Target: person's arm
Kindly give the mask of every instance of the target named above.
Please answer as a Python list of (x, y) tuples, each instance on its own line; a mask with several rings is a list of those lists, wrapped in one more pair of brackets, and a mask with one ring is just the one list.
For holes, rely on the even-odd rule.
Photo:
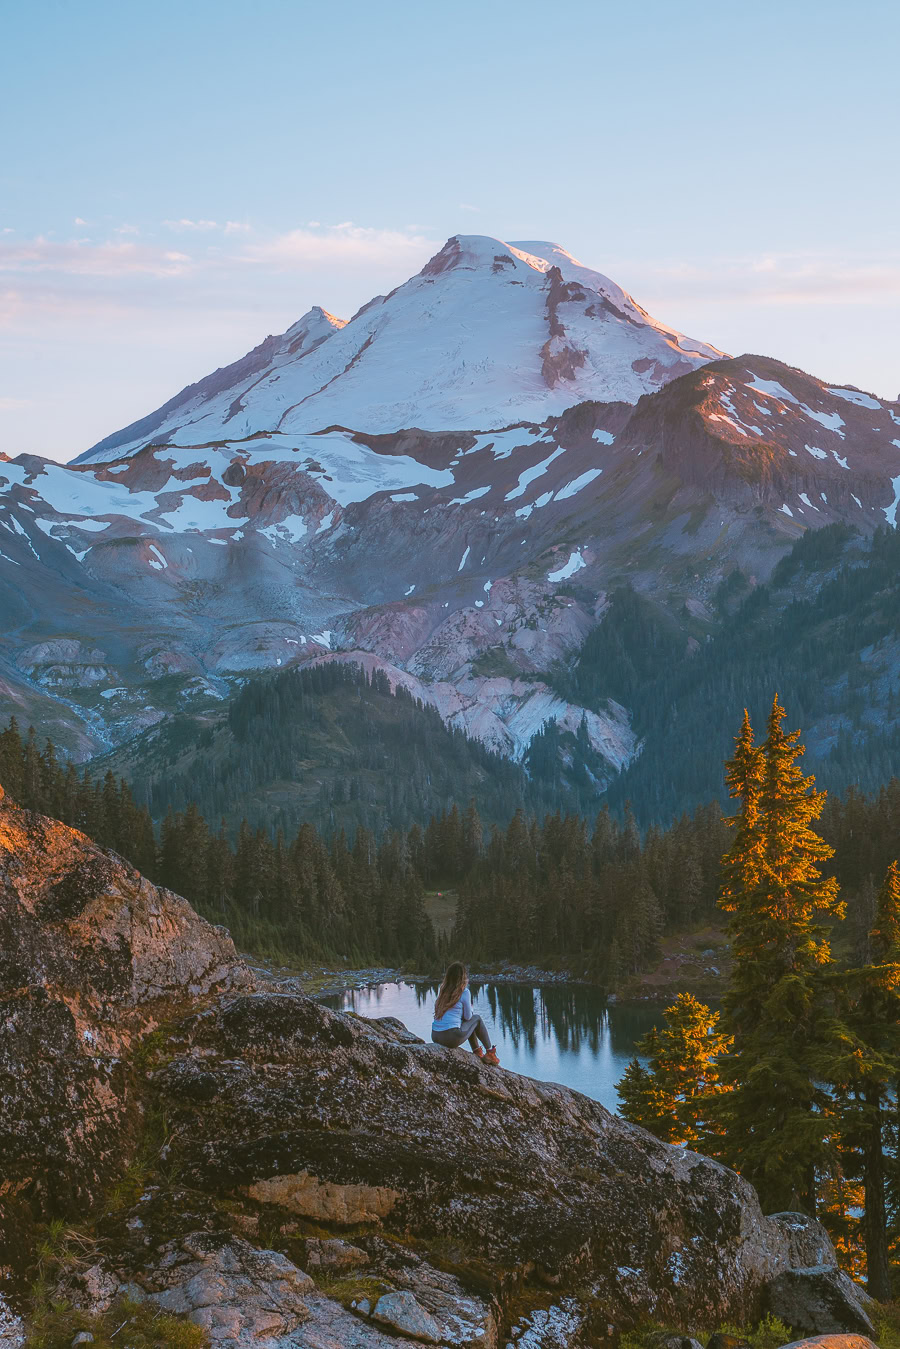
[(472, 1003), (470, 991), (467, 987), (463, 992), (461, 999), (461, 1006), (462, 1018), (464, 1021), (470, 1019), (473, 1015)]

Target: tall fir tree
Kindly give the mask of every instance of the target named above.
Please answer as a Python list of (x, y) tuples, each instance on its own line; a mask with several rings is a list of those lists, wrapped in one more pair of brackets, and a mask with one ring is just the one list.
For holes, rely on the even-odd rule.
[(821, 1040), (832, 1020), (821, 1016), (821, 973), (831, 960), (830, 943), (817, 915), (844, 916), (836, 879), (823, 877), (822, 866), (834, 852), (812, 827), (822, 812), (826, 793), (814, 790), (814, 777), (805, 776), (797, 762), (803, 753), (798, 732), (784, 733), (785, 710), (775, 696), (769, 718), (767, 740), (757, 746), (747, 713), (727, 770), (728, 789), (740, 806), (733, 820), (734, 844), (724, 858), (720, 904), (730, 915), (733, 968), (725, 1000), (726, 1026), (734, 1038), (734, 1048), (722, 1070), (731, 1091), (722, 1098), (730, 1162), (756, 1186), (765, 1210), (798, 1208), (815, 1213), (817, 1168), (827, 1168), (830, 1100), (817, 1075), (825, 1049)]

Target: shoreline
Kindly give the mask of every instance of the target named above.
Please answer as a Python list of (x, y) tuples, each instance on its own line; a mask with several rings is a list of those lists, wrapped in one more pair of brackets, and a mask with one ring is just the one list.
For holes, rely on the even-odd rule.
[[(255, 976), (270, 986), (284, 992), (302, 992), (317, 1000), (340, 996), (345, 993), (394, 982), (438, 984), (441, 976), (412, 972), (405, 969), (379, 966), (356, 969), (336, 969), (323, 966), (298, 970), (285, 967), (268, 967), (258, 960), (244, 956), (246, 963)], [(506, 963), (496, 966), (474, 966), (469, 969), (472, 983), (505, 983), (535, 986), (574, 986), (595, 988), (601, 994), (602, 987), (590, 980), (564, 971), (547, 970), (537, 966), (525, 966)], [(608, 995), (608, 1001), (615, 1003), (619, 1000), (615, 993)]]
[[(600, 982), (568, 969), (549, 969), (538, 964), (505, 961), (472, 963), (469, 968), (473, 983), (521, 984), (536, 987), (568, 986), (593, 989), (611, 1005), (670, 1004), (680, 992), (690, 992), (705, 1004), (719, 1005), (732, 968), (726, 928), (709, 923), (692, 931), (663, 936), (657, 960), (651, 968), (621, 978), (615, 991), (608, 992)], [(244, 953), (243, 957), (252, 972), (270, 988), (288, 992), (302, 992), (318, 1000), (339, 997), (346, 993), (393, 982), (438, 985), (441, 971), (425, 972), (379, 965), (354, 968), (345, 965), (309, 963), (299, 966), (273, 965)]]

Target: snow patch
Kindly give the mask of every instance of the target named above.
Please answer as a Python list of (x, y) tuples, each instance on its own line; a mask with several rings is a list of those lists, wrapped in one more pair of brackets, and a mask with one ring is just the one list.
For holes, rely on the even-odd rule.
[(47, 535), (52, 537), (51, 531), (58, 526), (75, 527), (88, 532), (98, 532), (106, 530), (109, 526), (109, 522), (90, 519), (76, 520), (77, 519), (48, 520), (36, 518), (34, 523)]
[(793, 518), (793, 512), (785, 502), (779, 509), (789, 517)]
[(203, 500), (186, 493), (177, 507), (163, 508), (160, 518), (168, 527), (177, 532), (200, 531), (237, 527), (249, 523), (249, 517), (245, 516), (239, 520), (231, 517), (227, 513), (233, 503), (231, 494), (228, 499)]
[(558, 491), (554, 500), (560, 501), (567, 499), (577, 494), (592, 481), (602, 474), (602, 468), (596, 468), (587, 471)]
[(891, 479), (891, 484), (894, 495), (894, 499), (890, 506), (882, 508), (886, 517), (887, 522), (896, 530), (897, 524), (896, 516), (898, 504), (900, 504), (900, 475)]
[(715, 414), (711, 416), (711, 420), (724, 420), (730, 422), (734, 429), (744, 436), (748, 436), (752, 433), (760, 437), (764, 435), (763, 431), (754, 424), (747, 424), (743, 422), (738, 411), (734, 406), (731, 396), (733, 391), (729, 389), (720, 393), (719, 400), (721, 405), (725, 408), (730, 416), (723, 418)]
[(613, 434), (603, 429), (598, 428), (593, 431), (592, 436), (592, 440), (608, 445), (613, 444), (615, 437)]
[(827, 452), (817, 447), (806, 444), (804, 447), (811, 456), (819, 460), (825, 460), (827, 457)]
[(857, 390), (845, 388), (828, 388), (828, 393), (858, 406), (872, 410), (881, 410), (882, 404), (868, 395)]
[(479, 499), (491, 491), (491, 484), (483, 487), (475, 488), (471, 490), (463, 496), (454, 498), (447, 504), (451, 505), (464, 504)]
[(799, 400), (789, 391), (776, 381), (769, 381), (756, 376), (747, 386), (753, 391), (781, 402), (789, 402), (799, 406)]
[(167, 569), (168, 565), (167, 561), (156, 546), (157, 545), (150, 543), (149, 550), (153, 556), (150, 560), (150, 566), (158, 570)]
[(259, 533), (263, 534), (273, 542), (281, 541), (293, 544), (299, 543), (308, 533), (306, 523), (299, 514), (292, 514), (276, 524), (260, 529)]
[(809, 417), (820, 423), (823, 427), (844, 438), (843, 428), (845, 423), (837, 412), (828, 413), (815, 411), (800, 403), (801, 410)]
[(518, 485), (505, 495), (505, 500), (510, 501), (523, 495), (530, 483), (546, 472), (552, 462), (566, 451), (561, 446), (552, 452), (546, 459), (519, 474)]
[(550, 583), (557, 583), (568, 578), (586, 566), (580, 548), (570, 554), (568, 561), (559, 569), (549, 573), (547, 578)]

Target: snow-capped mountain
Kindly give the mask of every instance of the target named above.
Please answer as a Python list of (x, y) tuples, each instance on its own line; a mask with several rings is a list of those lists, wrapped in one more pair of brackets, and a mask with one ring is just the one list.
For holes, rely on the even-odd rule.
[(178, 711), (221, 698), (254, 672), (325, 658), (376, 666), (459, 728), (517, 760), (549, 717), (573, 733), (582, 725), (611, 774), (640, 751), (626, 708), (585, 709), (562, 698), (552, 680), (606, 613), (608, 591), (627, 582), (704, 631), (715, 623), (711, 596), (733, 569), (761, 580), (804, 530), (840, 521), (867, 533), (896, 520), (900, 496), (900, 407), (853, 388), (829, 385), (765, 357), (726, 358), (653, 322), (625, 293), (554, 246), (456, 237), (416, 277), (345, 324), (320, 309), (66, 467), (27, 454), (0, 464), (0, 701), (82, 756), (136, 735)]
[(282, 440), (336, 425), (378, 435), (413, 427), (432, 430), (490, 429), (559, 414), (575, 402), (588, 400), (636, 402), (639, 397), (723, 354), (711, 346), (688, 338), (653, 319), (613, 281), (581, 264), (557, 244), (532, 242), (509, 244), (485, 236), (454, 236), (420, 273), (388, 295), (372, 299), (347, 323), (315, 308), (279, 337), (270, 337), (242, 359), (187, 388), (157, 411), (105, 439), (81, 456), (80, 462), (96, 462), (132, 453), (150, 442), (181, 445), (240, 440), (265, 433)]

